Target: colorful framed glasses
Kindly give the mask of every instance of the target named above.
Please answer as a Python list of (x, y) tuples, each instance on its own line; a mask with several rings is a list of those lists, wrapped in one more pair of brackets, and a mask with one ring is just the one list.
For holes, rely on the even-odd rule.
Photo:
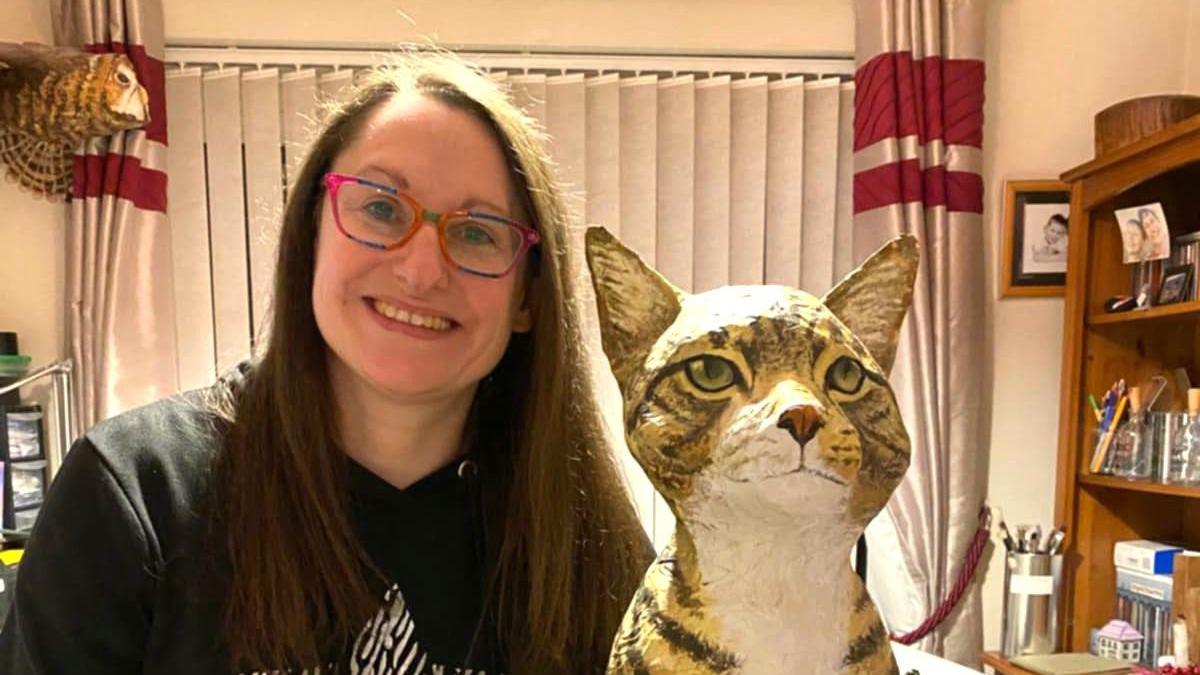
[(323, 182), (330, 198), (335, 222), (339, 231), (348, 238), (367, 247), (384, 251), (394, 250), (406, 245), (424, 221), (436, 225), (441, 250), (445, 259), (456, 268), (468, 273), (489, 278), (500, 278), (511, 272), (525, 253), (540, 242), (540, 236), (532, 228), (496, 214), (473, 210), (463, 210), (441, 213), (428, 210), (413, 198), (390, 186), (350, 175), (331, 172), (324, 175)]

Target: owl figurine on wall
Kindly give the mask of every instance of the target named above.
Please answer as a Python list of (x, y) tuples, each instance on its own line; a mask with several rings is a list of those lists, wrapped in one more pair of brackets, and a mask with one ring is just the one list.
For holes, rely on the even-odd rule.
[(0, 159), (7, 167), (7, 177), (36, 192), (47, 196), (64, 195), (70, 187), (74, 151), (82, 140), (144, 126), (149, 120), (148, 94), (138, 81), (132, 62), (124, 54), (90, 54), (77, 50), (30, 43), (0, 43)]

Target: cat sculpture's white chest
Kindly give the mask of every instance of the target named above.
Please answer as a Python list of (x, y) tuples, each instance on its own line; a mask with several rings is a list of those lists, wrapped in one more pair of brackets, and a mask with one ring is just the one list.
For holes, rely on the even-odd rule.
[(840, 670), (848, 644), (850, 616), (857, 594), (848, 572), (848, 553), (840, 544), (845, 535), (831, 523), (827, 533), (820, 524), (799, 525), (790, 531), (754, 522), (722, 521), (721, 514), (709, 512), (704, 526), (691, 529), (705, 597), (719, 632), (720, 645), (740, 657), (742, 675), (815, 674), (827, 675)]

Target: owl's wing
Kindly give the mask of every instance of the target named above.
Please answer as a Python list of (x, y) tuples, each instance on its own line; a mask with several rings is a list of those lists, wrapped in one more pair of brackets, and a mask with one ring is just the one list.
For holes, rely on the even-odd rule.
[(26, 133), (16, 130), (0, 129), (0, 161), (8, 166), (7, 176), (24, 187), (45, 195), (53, 197), (66, 194), (71, 186), (74, 148), (72, 143), (60, 141), (49, 141), (38, 139)]
[(89, 55), (78, 49), (67, 47), (56, 47), (30, 42), (20, 44), (0, 41), (0, 70), (8, 70), (21, 75), (23, 79), (34, 82), (39, 81), (51, 70), (67, 70), (79, 67), (87, 62)]

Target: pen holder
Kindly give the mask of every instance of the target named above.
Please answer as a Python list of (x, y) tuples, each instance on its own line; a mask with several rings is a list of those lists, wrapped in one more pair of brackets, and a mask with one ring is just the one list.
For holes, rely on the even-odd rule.
[(1006, 557), (1001, 645), (1003, 657), (1011, 658), (1027, 654), (1045, 654), (1058, 652), (1058, 611), (1062, 574), (1062, 554), (1008, 552)]
[[(1108, 473), (1117, 477), (1133, 480), (1145, 481), (1153, 479), (1154, 459), (1154, 435), (1142, 415), (1135, 415), (1131, 420), (1117, 424), (1107, 444), (1103, 466), (1101, 473)], [(1103, 446), (1105, 434), (1098, 434), (1098, 442)]]
[(1089, 455), (1089, 460), (1093, 459), (1097, 453), (1102, 453), (1102, 460), (1099, 466), (1095, 466), (1089, 461), (1089, 473), (1096, 474), (1111, 474), (1111, 441), (1109, 447), (1105, 448), (1105, 439), (1107, 432), (1104, 428), (1097, 426), (1091, 432), (1091, 448), (1093, 455)]

